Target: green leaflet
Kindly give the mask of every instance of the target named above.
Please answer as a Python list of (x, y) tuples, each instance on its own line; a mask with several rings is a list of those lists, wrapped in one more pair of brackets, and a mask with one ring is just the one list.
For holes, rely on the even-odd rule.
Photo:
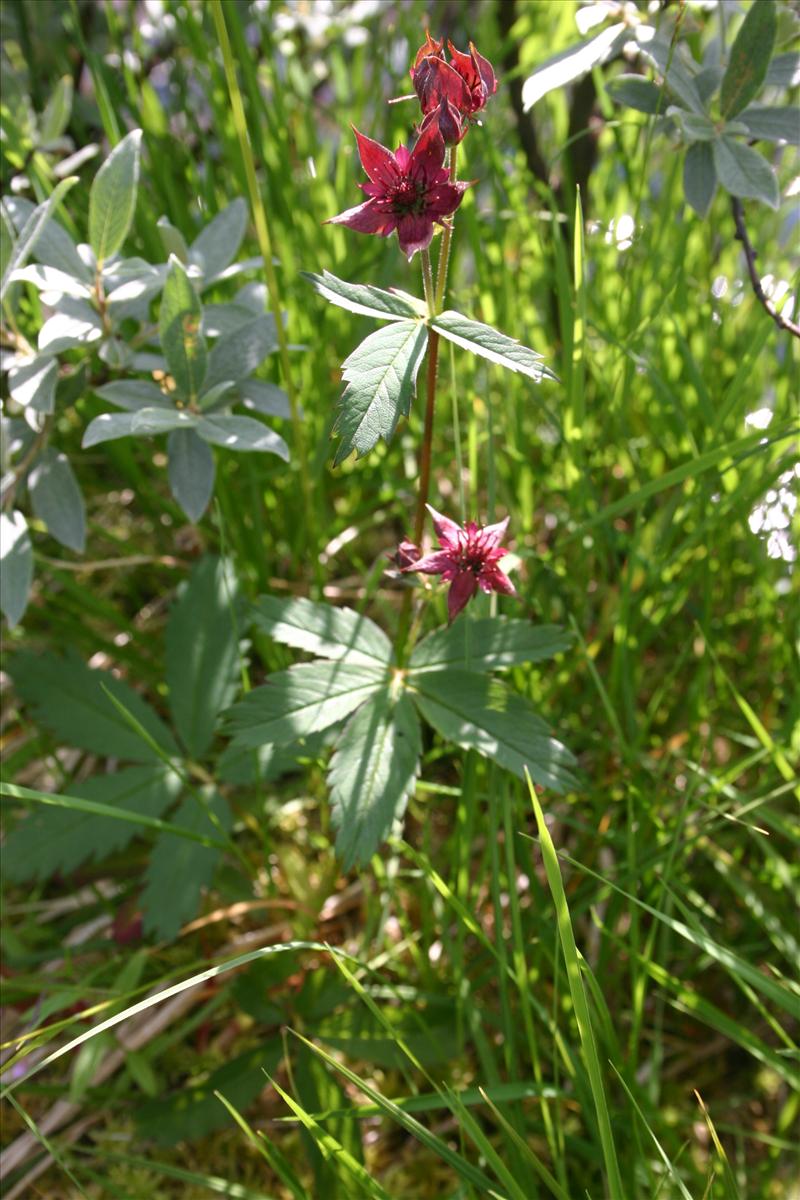
[(386, 687), (361, 706), (343, 730), (332, 758), (328, 778), (334, 822), (338, 829), (337, 848), (346, 870), (355, 863), (365, 864), (389, 834), (393, 821), (403, 815), (407, 800), (413, 789), (418, 769), (421, 744), (419, 722), (411, 700), (403, 694), (396, 702)]
[(276, 641), (330, 659), (346, 658), (348, 662), (374, 666), (391, 663), (394, 657), (391, 643), (381, 629), (370, 619), (351, 610), (296, 597), (284, 598), (264, 594), (257, 599), (253, 608), (253, 619), (258, 626)]
[(358, 458), (369, 452), (381, 438), (390, 440), (401, 416), (408, 416), (418, 370), (426, 349), (428, 336), (425, 326), (419, 321), (399, 320), (370, 334), (344, 362), (342, 373), (347, 385), (342, 397), (334, 431), (341, 438), (333, 465), (338, 465), (355, 449)]

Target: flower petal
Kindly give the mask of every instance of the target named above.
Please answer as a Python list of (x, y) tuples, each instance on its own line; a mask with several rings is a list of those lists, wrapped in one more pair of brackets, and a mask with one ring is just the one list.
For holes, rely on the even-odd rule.
[(398, 165), (392, 152), (378, 142), (360, 133), (354, 126), (353, 131), (356, 136), (361, 163), (364, 170), (372, 182), (389, 186), (398, 180)]
[(516, 588), (510, 579), (498, 566), (494, 564), (483, 569), (478, 580), (482, 589), (487, 592), (492, 591), (508, 595), (516, 595)]
[(452, 622), (457, 615), (475, 594), (478, 588), (478, 581), (473, 573), (469, 571), (460, 571), (455, 575), (448, 594), (448, 611), (449, 621)]
[(480, 55), (472, 42), (469, 43), (470, 53), (486, 92), (487, 98), (495, 94), (497, 90), (497, 83), (493, 68), (486, 58)]
[(454, 521), (435, 510), (430, 504), (425, 504), (431, 516), (436, 533), (441, 545), (453, 549), (459, 549), (459, 535), (462, 531), (460, 526)]
[(432, 184), (437, 182), (439, 173), (442, 169), (445, 155), (445, 145), (437, 124), (431, 124), (422, 131), (411, 153), (407, 171), (413, 179), (423, 179), (427, 182)]
[(360, 232), (370, 234), (377, 234), (385, 237), (392, 233), (397, 226), (397, 219), (394, 214), (378, 207), (378, 202), (372, 198), (329, 219), (325, 223), (341, 224)]
[(430, 215), (431, 219), (435, 220), (453, 213), (459, 206), (467, 188), (471, 186), (471, 182), (462, 181), (454, 184), (446, 183), (437, 184), (429, 188), (426, 195), (426, 207)]
[(500, 545), (506, 533), (509, 522), (508, 515), (505, 519), (496, 524), (485, 526), (482, 532), (485, 546), (490, 550)]
[(397, 228), (400, 247), (403, 252), (410, 260), (416, 252), (429, 246), (433, 236), (433, 218), (426, 213), (415, 214), (408, 213), (394, 218)]
[(451, 554), (448, 550), (439, 550), (425, 556), (401, 568), (404, 572), (415, 572), (432, 575), (437, 574), (454, 573), (458, 566), (454, 561)]

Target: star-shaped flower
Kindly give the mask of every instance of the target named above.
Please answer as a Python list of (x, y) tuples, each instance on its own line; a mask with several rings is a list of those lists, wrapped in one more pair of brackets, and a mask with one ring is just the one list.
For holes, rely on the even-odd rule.
[(436, 123), (423, 130), (410, 153), (403, 145), (395, 153), (354, 129), (362, 165), (370, 181), (359, 185), (369, 198), (365, 202), (329, 219), (329, 223), (343, 224), (360, 232), (387, 237), (396, 229), (401, 249), (409, 259), (419, 250), (427, 248), (432, 239), (434, 223), (440, 223), (457, 209), (469, 182), (449, 182), (449, 173), (444, 167), (445, 145)]
[(506, 532), (509, 518), (493, 525), (481, 526), (471, 520), (462, 527), (427, 504), (441, 548), (400, 568), (405, 572), (412, 571), (432, 575), (440, 574), (443, 580), (451, 584), (448, 596), (448, 614), (451, 622), (479, 590), (515, 595), (515, 587), (497, 563), (508, 553), (500, 544)]

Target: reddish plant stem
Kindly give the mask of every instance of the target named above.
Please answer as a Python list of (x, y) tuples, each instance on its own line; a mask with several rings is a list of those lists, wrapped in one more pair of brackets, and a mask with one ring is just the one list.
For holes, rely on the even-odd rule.
[[(426, 405), (423, 434), (419, 455), (419, 485), (416, 509), (413, 540), (419, 548), (421, 543), (430, 488), (431, 466), (440, 336), (432, 327), (429, 332), (426, 362)], [(425, 296), (430, 320), (441, 310), (444, 300), (452, 237), (452, 219), (444, 228), (438, 263), (436, 283), (434, 287), (429, 251), (422, 251), (421, 255)], [(398, 630), (398, 658), (402, 664), (408, 647), (412, 592), (409, 588), (404, 594)], [(450, 181), (455, 183), (457, 170), (457, 147), (453, 145), (450, 155)]]

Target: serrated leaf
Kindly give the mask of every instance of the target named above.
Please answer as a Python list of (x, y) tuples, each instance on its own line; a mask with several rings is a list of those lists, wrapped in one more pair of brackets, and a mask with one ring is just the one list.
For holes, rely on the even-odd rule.
[(795, 145), (800, 144), (800, 110), (795, 106), (773, 107), (762, 105), (751, 105), (738, 115), (738, 120), (745, 125), (749, 133), (755, 138), (771, 141), (784, 141)]
[(55, 358), (48, 356), (37, 356), (36, 358), (19, 366), (11, 368), (8, 374), (8, 383), (9, 393), (16, 403), (23, 407), (29, 406), (43, 414), (52, 414), (55, 406), (55, 395), (58, 378), (58, 364)]
[(720, 98), (720, 111), (726, 120), (736, 116), (752, 101), (764, 85), (775, 43), (777, 31), (776, 5), (773, 0), (756, 0), (749, 8), (732, 46), (729, 61), (722, 82)]
[(39, 140), (41, 145), (46, 145), (62, 135), (68, 124), (71, 114), (73, 94), (73, 80), (69, 75), (65, 75), (56, 83), (40, 119), (39, 126), (40, 135)]
[(163, 407), (142, 408), (135, 412), (101, 414), (92, 420), (84, 433), (81, 447), (86, 448), (105, 442), (129, 436), (152, 436), (180, 428), (194, 428), (198, 423), (198, 418), (185, 411)]
[(38, 337), (38, 352), (53, 355), (74, 347), (91, 344), (101, 339), (104, 332), (100, 316), (87, 301), (65, 297), (60, 303), (57, 312), (47, 319), (40, 329)]
[[(265, 1072), (273, 1075), (284, 1052), (283, 1038), (277, 1035), (261, 1041), (257, 1047), (230, 1059), (203, 1079), (186, 1082), (170, 1095), (163, 1096), (143, 1104), (134, 1113), (138, 1135), (158, 1145), (169, 1146), (204, 1138), (218, 1130), (231, 1128), (230, 1115), (218, 1098), (219, 1093), (238, 1111), (246, 1111), (266, 1086)], [(241, 1196), (243, 1200), (265, 1200), (263, 1194), (247, 1190), (237, 1184), (234, 1191), (226, 1188), (231, 1196)], [(208, 1188), (206, 1177), (196, 1176), (198, 1183)]]
[(242, 452), (265, 452), (275, 454), (285, 461), (289, 460), (289, 451), (286, 442), (276, 433), (255, 419), (245, 416), (215, 414), (201, 417), (197, 424), (197, 434), (207, 442), (232, 450)]
[(207, 391), (226, 379), (235, 383), (253, 373), (265, 357), (276, 349), (278, 343), (274, 319), (268, 314), (262, 314), (243, 323), (230, 333), (219, 338), (214, 345), (209, 355), (205, 386)]
[(683, 184), (686, 201), (701, 218), (707, 215), (717, 187), (717, 179), (712, 146), (707, 142), (696, 142), (688, 147), (684, 161)]
[(287, 419), (291, 417), (291, 409), (289, 400), (285, 391), (273, 383), (252, 379), (248, 379), (238, 384), (237, 389), (239, 402), (246, 408), (264, 415)]
[(253, 690), (229, 711), (229, 730), (238, 745), (256, 748), (264, 744), (283, 744), (322, 730), (346, 717), (388, 682), (386, 669), (342, 662), (315, 661), (296, 665), (271, 676), (266, 684)]
[(414, 698), (423, 716), (442, 736), (466, 749), (474, 749), (522, 778), (526, 765), (535, 782), (561, 793), (576, 785), (569, 768), (575, 761), (565, 747), (549, 734), (547, 726), (534, 712), (527, 700), (507, 688), (498, 680), (469, 671), (450, 669), (445, 671), (421, 672), (413, 676)]
[(415, 389), (417, 373), (426, 349), (428, 337), (426, 327), (418, 321), (401, 320), (379, 329), (367, 337), (348, 357), (343, 364), (342, 375), (347, 385), (341, 399), (334, 431), (341, 438), (333, 463), (338, 466), (354, 449), (359, 458), (372, 449), (380, 438), (390, 439), (401, 416), (408, 416)]
[[(176, 936), (182, 924), (196, 916), (203, 889), (210, 885), (221, 856), (219, 849), (163, 834), (157, 838), (145, 875), (145, 885), (141, 897), (144, 932), (168, 940)], [(187, 796), (175, 811), (175, 822), (187, 828), (219, 839), (219, 831), (197, 796)], [(228, 804), (217, 792), (205, 794), (206, 805), (226, 832), (231, 829), (231, 816)]]
[(71, 651), (64, 658), (53, 652), (41, 657), (27, 651), (20, 651), (9, 656), (6, 669), (13, 679), (17, 693), (32, 707), (38, 721), (56, 737), (60, 744), (72, 746), (103, 756), (145, 763), (159, 759), (156, 753), (130, 726), (105, 692), (110, 693), (143, 727), (168, 755), (178, 755), (178, 748), (170, 731), (146, 702), (125, 683), (107, 671), (91, 670)]
[(171, 412), (176, 411), (168, 396), (155, 384), (147, 380), (125, 379), (106, 384), (94, 390), (100, 398), (110, 402), (120, 408), (133, 412), (137, 412), (144, 408), (165, 407)]
[(712, 143), (715, 169), (719, 182), (730, 194), (738, 197), (759, 199), (774, 209), (778, 209), (779, 199), (777, 179), (768, 162), (755, 150), (731, 138), (723, 136)]
[(691, 111), (699, 115), (704, 114), (704, 106), (693, 76), (693, 69), (686, 65), (682, 59), (679, 46), (660, 36), (652, 37), (652, 28), (640, 24), (634, 31), (641, 53), (652, 62), (663, 78), (666, 86), (675, 98)]
[(321, 275), (301, 271), (302, 277), (309, 281), (316, 291), (326, 300), (351, 312), (372, 317), (377, 320), (394, 321), (399, 319), (425, 317), (428, 309), (424, 303), (402, 293), (389, 291), (370, 285), (354, 284), (341, 280), (326, 270)]
[(32, 508), (35, 516), (45, 524), (49, 533), (63, 545), (78, 553), (84, 551), (86, 526), (84, 499), (67, 456), (51, 447), (46, 447), (28, 476), (28, 485)]
[(251, 784), (257, 782), (268, 782), (298, 771), (300, 760), (318, 757), (333, 738), (333, 730), (329, 728), (299, 741), (278, 746), (261, 746), (255, 749), (229, 744), (218, 759), (216, 769), (216, 778), (222, 782), (236, 784)]
[(177, 601), (170, 610), (166, 631), (166, 681), (169, 689), (170, 707), (176, 730), (193, 759), (202, 757), (212, 740), (218, 716), (233, 700), (237, 684), (238, 652), (235, 608), (238, 604), (238, 587), (232, 568), (213, 556), (206, 556), (195, 565)]
[(570, 635), (556, 625), (537, 625), (525, 620), (495, 617), (472, 620), (462, 617), (451, 625), (435, 630), (414, 648), (409, 665), (412, 673), (459, 667), (477, 672), (505, 669), (511, 666), (550, 658), (569, 649), (572, 643)]
[(232, 262), (238, 252), (244, 235), (247, 218), (247, 206), (243, 198), (236, 198), (206, 226), (192, 244), (189, 253), (189, 260), (203, 271), (205, 284), (222, 273)]
[(33, 575), (33, 555), (32, 546), (25, 519), (22, 513), (16, 510), (9, 514), (5, 512), (0, 513), (0, 608), (12, 629), (21, 619), (27, 606)]
[(206, 375), (209, 360), (203, 330), (203, 309), (199, 298), (182, 264), (174, 255), (170, 260), (169, 269), (163, 293), (159, 318), (159, 332), (161, 347), (180, 394), (193, 402), (200, 395)]
[(653, 115), (660, 111), (663, 112), (666, 106), (661, 89), (643, 76), (634, 74), (623, 74), (612, 79), (606, 86), (614, 101), (649, 115)]
[(356, 863), (365, 865), (390, 832), (394, 820), (402, 817), (409, 797), (413, 791), (418, 770), (421, 741), (419, 722), (413, 705), (407, 696), (402, 695), (395, 701), (386, 687), (366, 701), (348, 722), (337, 743), (328, 774), (333, 821), (338, 830), (336, 848), (346, 870)]
[(140, 165), (141, 129), (136, 129), (120, 141), (97, 172), (90, 191), (89, 208), (89, 241), (99, 264), (117, 252), (127, 236), (133, 217), (136, 203)]
[(549, 59), (539, 67), (525, 81), (522, 88), (522, 101), (524, 110), (528, 111), (546, 94), (581, 78), (613, 56), (630, 36), (627, 26), (622, 22), (617, 22), (602, 31), (589, 41), (576, 44)]
[(190, 521), (197, 523), (206, 510), (213, 491), (215, 476), (215, 462), (212, 450), (192, 429), (171, 431), (168, 438), (168, 476), (172, 493)]
[(449, 310), (435, 316), (431, 323), (433, 329), (452, 342), (473, 353), (510, 370), (521, 373), (539, 383), (544, 377), (555, 379), (553, 372), (543, 364), (542, 355), (522, 345), (516, 340), (489, 326), (466, 317), (455, 311)]
[[(46, 880), (58, 872), (69, 873), (88, 861), (99, 861), (124, 848), (140, 833), (136, 826), (128, 822), (72, 809), (43, 806), (22, 821), (9, 836), (4, 846), (4, 869), (9, 879), (17, 882), (35, 879)], [(156, 818), (160, 817), (176, 798), (180, 784), (174, 773), (166, 772), (161, 765), (128, 768), (83, 780), (80, 785), (81, 797)]]
[[(56, 207), (67, 193), (77, 181), (77, 177), (69, 177), (58, 184), (48, 199), (32, 210), (25, 220), (12, 247), (0, 285), (0, 301), (4, 298), (11, 282), (10, 276), (16, 270), (22, 268), (39, 241), (47, 224), (50, 220)], [(7, 199), (4, 203), (13, 216), (14, 208)]]
[[(35, 257), (41, 264), (50, 266), (76, 278), (89, 282), (92, 278), (92, 273), (80, 256), (74, 243), (63, 227), (54, 218), (45, 223), (35, 243)], [(2, 202), (3, 212), (7, 214), (16, 230), (20, 231), (35, 209), (34, 205), (29, 201), (19, 197), (5, 197)]]
[(285, 598), (263, 594), (256, 601), (252, 610), (254, 623), (276, 641), (333, 660), (346, 658), (349, 662), (375, 666), (388, 665), (394, 661), (392, 645), (381, 629), (370, 619), (347, 608), (342, 608), (297, 597)]

